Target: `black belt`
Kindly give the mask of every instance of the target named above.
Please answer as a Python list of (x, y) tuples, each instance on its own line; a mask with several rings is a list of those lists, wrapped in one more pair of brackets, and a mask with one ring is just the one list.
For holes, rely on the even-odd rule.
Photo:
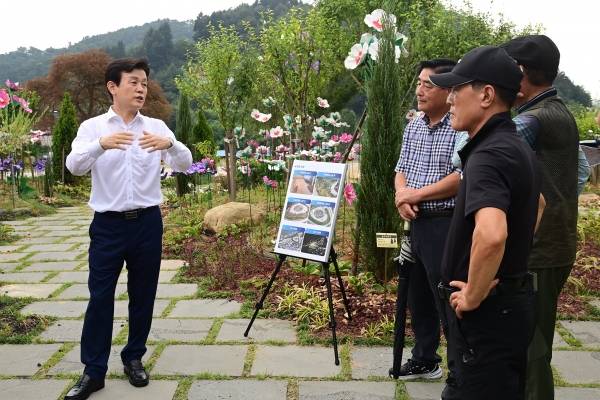
[(150, 207), (137, 209), (133, 210), (117, 212), (118, 211), (107, 211), (100, 214), (115, 218), (130, 219), (135, 219), (140, 217), (158, 208), (158, 206), (152, 206)]
[[(516, 290), (523, 286), (526, 282), (526, 278), (520, 278), (520, 279), (498, 283), (495, 287), (490, 290), (488, 297), (493, 296), (505, 294)], [(451, 294), (455, 292), (460, 291), (460, 289), (456, 287), (445, 285), (444, 283), (440, 282), (437, 288), (438, 289), (438, 293), (441, 299), (450, 299)]]
[(440, 210), (423, 210), (418, 212), (417, 217), (422, 218), (443, 217), (450, 217), (453, 215), (454, 209), (442, 209)]

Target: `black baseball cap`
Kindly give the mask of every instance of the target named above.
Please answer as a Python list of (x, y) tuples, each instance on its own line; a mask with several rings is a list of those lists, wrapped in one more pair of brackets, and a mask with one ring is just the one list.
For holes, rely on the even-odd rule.
[(553, 72), (558, 70), (560, 59), (560, 53), (554, 42), (548, 37), (544, 35), (530, 35), (526, 36), (518, 37), (500, 45), (512, 58), (516, 60), (518, 64), (533, 70)]
[(496, 46), (481, 46), (470, 51), (461, 58), (451, 72), (432, 75), (429, 76), (430, 81), (435, 85), (439, 87), (446, 88), (452, 87), (475, 81), (479, 81), (517, 92), (520, 90), (520, 83), (524, 75), (521, 70), (512, 58), (507, 53), (504, 49)]

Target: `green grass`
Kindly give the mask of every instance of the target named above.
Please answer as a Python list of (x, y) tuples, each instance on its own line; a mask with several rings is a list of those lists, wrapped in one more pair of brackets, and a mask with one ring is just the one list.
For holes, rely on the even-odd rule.
[[(13, 298), (6, 296), (1, 296), (0, 301), (2, 308), (0, 312), (0, 344), (30, 344), (35, 342), (34, 338), (47, 328), (50, 324), (59, 318), (49, 316), (23, 315), (20, 310), (37, 299), (31, 297), (23, 298)], [(33, 329), (26, 333), (14, 333), (8, 321), (16, 321), (20, 323), (34, 317), (38, 321)]]

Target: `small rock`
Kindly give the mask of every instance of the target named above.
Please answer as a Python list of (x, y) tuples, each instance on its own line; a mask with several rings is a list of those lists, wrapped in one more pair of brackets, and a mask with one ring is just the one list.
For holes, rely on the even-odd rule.
[(37, 366), (40, 367), (43, 365), (40, 363), (38, 363)]

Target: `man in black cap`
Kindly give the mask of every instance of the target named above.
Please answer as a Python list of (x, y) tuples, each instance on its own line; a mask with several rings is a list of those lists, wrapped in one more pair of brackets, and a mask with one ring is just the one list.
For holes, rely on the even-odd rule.
[[(536, 297), (537, 323), (528, 356), (526, 399), (554, 400), (554, 386), (551, 365), (553, 338), (556, 318), (558, 297), (572, 269), (576, 257), (577, 232), (578, 196), (589, 175), (589, 166), (579, 146), (579, 132), (572, 114), (557, 95), (557, 91), (552, 85), (558, 73), (560, 53), (553, 41), (545, 35), (530, 35), (516, 38), (500, 46), (512, 57), (524, 72), (520, 90), (515, 105), (518, 116), (514, 119), (518, 131), (534, 150), (542, 172), (542, 193), (547, 203), (539, 228), (534, 237), (534, 243), (528, 265), (529, 269), (537, 273), (538, 293)], [(581, 171), (578, 188), (578, 170)]]
[(454, 87), (448, 98), (452, 128), (458, 131), (467, 131), (470, 139), (459, 153), (463, 165), (461, 181), (442, 263), (442, 281), (439, 287), (439, 296), (447, 300), (448, 320), (453, 343), (457, 382), (462, 399), (519, 399), (524, 395), (528, 346), (534, 330), (533, 288), (527, 284), (527, 262), (542, 201), (540, 194), (541, 181), (540, 172), (535, 156), (527, 144), (518, 134), (509, 112), (517, 95), (523, 75), (520, 69), (502, 48), (484, 45), (467, 53), (450, 73), (433, 75), (429, 79), (439, 87)]

